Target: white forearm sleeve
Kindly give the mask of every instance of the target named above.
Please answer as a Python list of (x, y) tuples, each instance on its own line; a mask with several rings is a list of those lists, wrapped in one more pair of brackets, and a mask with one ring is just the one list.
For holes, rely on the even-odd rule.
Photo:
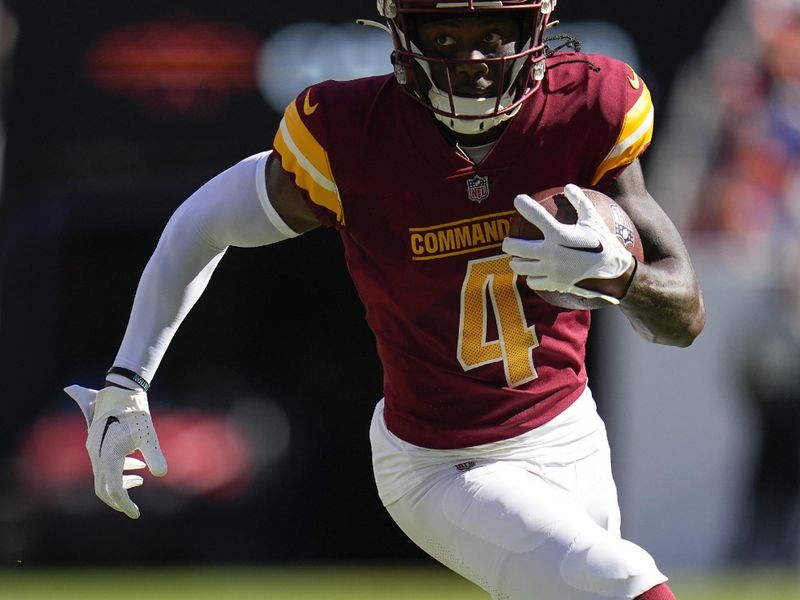
[(159, 242), (140, 279), (126, 331), (113, 365), (130, 369), (151, 381), (176, 330), (205, 289), (210, 278), (228, 246), (251, 247), (266, 245), (296, 236), (275, 211), (268, 199), (265, 180), (265, 167), (270, 152), (265, 152), (245, 159), (208, 182), (187, 199), (174, 213), (164, 230)]

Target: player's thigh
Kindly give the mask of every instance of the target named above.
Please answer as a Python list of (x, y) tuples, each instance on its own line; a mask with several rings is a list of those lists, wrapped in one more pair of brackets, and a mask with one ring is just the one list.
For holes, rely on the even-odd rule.
[[(571, 495), (583, 510), (600, 526), (620, 538), (621, 533), (621, 521), (617, 490), (612, 472), (609, 446), (606, 444), (593, 454), (567, 467), (575, 469), (573, 475), (568, 472), (564, 475), (574, 477), (575, 484), (571, 491)], [(549, 471), (551, 467), (545, 467)]]
[(642, 570), (654, 584), (664, 580), (646, 553), (599, 526), (562, 486), (556, 485), (516, 463), (494, 463), (440, 480), (428, 489), (407, 497), (388, 507), (389, 512), (411, 539), (436, 559), (477, 584), (499, 600), (586, 600), (607, 597), (626, 597), (629, 588), (626, 581)]

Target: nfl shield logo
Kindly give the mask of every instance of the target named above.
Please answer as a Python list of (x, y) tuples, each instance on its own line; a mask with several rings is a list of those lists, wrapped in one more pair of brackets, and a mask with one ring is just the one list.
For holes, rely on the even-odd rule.
[(616, 203), (611, 203), (609, 206), (611, 210), (615, 228), (615, 233), (623, 243), (624, 246), (633, 245), (635, 242), (633, 230), (626, 222), (628, 219)]
[(467, 180), (467, 190), (469, 199), (474, 202), (480, 203), (489, 196), (490, 191), (489, 187), (488, 176), (483, 176), (477, 175)]

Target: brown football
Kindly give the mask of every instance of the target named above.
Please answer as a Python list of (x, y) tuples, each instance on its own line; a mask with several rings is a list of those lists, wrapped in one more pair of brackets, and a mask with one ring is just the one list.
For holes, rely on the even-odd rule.
[[(625, 248), (635, 256), (640, 262), (644, 262), (644, 254), (639, 233), (628, 214), (611, 198), (604, 194), (595, 190), (582, 188), (611, 232), (615, 233)], [(561, 223), (574, 224), (577, 220), (577, 213), (563, 193), (563, 188), (549, 188), (531, 196)], [(538, 295), (551, 304), (568, 309), (593, 309), (611, 306), (608, 302), (601, 299), (589, 299), (570, 294), (542, 291), (536, 291)], [(509, 236), (532, 240), (544, 238), (542, 232), (533, 224), (516, 212), (512, 215)], [(607, 279), (586, 279), (579, 282), (580, 287), (613, 295)]]

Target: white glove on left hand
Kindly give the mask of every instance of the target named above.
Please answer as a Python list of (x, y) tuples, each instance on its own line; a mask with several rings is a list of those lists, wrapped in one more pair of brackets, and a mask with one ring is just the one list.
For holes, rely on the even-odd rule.
[(591, 278), (614, 279), (624, 274), (635, 260), (614, 234), (610, 232), (591, 201), (579, 186), (568, 184), (564, 190), (564, 195), (576, 210), (578, 218), (576, 224), (565, 224), (560, 222), (530, 196), (522, 194), (515, 198), (514, 206), (521, 215), (540, 229), (545, 237), (541, 240), (527, 240), (516, 238), (506, 238), (503, 243), (503, 251), (515, 257), (510, 262), (510, 266), (516, 274), (526, 276), (527, 285), (532, 289), (573, 294), (587, 298), (600, 298), (612, 304), (619, 304), (618, 299), (596, 291), (576, 286), (579, 281)]
[[(63, 390), (77, 402), (83, 413), (89, 427), (86, 445), (93, 468), (96, 495), (113, 509), (124, 513), (135, 520), (141, 515), (138, 507), (130, 498), (127, 490), (142, 485), (143, 477), (124, 474), (124, 470), (138, 470), (147, 466), (152, 474), (159, 477), (167, 474), (167, 462), (161, 450), (149, 411), (146, 392), (107, 387), (99, 391), (73, 385)], [(127, 456), (137, 450), (141, 451), (146, 462)]]

